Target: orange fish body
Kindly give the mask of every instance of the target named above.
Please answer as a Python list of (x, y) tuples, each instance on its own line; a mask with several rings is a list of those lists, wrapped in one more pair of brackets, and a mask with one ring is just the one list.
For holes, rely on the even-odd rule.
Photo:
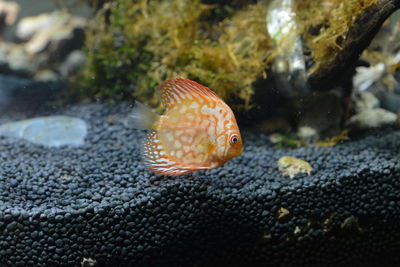
[[(235, 117), (230, 107), (212, 91), (193, 81), (181, 78), (164, 81), (158, 88), (165, 110), (164, 114), (155, 118), (150, 128), (154, 130), (146, 136), (144, 143), (144, 161), (147, 167), (154, 172), (167, 175), (179, 175), (203, 169), (211, 169), (221, 166), (230, 159), (241, 154), (242, 150), (242, 141)], [(136, 117), (143, 119), (145, 112), (137, 112)]]

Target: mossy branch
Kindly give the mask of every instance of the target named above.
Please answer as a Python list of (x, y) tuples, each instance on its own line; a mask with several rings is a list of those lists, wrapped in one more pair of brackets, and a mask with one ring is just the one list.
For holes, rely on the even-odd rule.
[(333, 54), (331, 59), (323, 64), (320, 64), (315, 68), (310, 69), (308, 75), (308, 81), (312, 88), (316, 90), (328, 90), (336, 86), (339, 82), (343, 80), (342, 78), (347, 75), (359, 57), (363, 50), (367, 48), (371, 41), (377, 33), (386, 19), (395, 11), (400, 8), (400, 0), (378, 0), (377, 2), (366, 9), (354, 20), (354, 23), (340, 43), (341, 50), (337, 53)]

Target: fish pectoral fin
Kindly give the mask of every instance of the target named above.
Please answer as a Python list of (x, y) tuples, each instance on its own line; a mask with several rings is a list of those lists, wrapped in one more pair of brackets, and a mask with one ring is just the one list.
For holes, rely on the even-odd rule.
[(139, 129), (153, 129), (156, 121), (159, 119), (160, 115), (154, 112), (151, 108), (144, 104), (138, 101), (135, 101), (135, 104), (131, 113), (128, 117), (128, 119), (129, 123), (133, 125), (134, 128)]

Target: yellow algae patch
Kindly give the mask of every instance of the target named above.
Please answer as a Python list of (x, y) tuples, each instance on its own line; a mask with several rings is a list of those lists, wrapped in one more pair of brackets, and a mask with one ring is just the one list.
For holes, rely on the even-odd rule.
[(299, 226), (296, 226), (293, 233), (296, 235), (300, 234), (301, 232), (301, 230)]
[(278, 161), (278, 167), (281, 172), (283, 175), (287, 175), (291, 178), (295, 177), (298, 173), (307, 173), (309, 176), (312, 170), (312, 166), (306, 161), (292, 157), (288, 156), (283, 156), (285, 157), (281, 157)]
[(337, 135), (333, 137), (329, 138), (324, 141), (320, 141), (315, 143), (316, 146), (327, 147), (329, 147), (334, 146), (340, 142), (345, 140), (349, 140), (350, 139), (348, 135), (348, 130), (343, 130)]
[(288, 147), (301, 147), (309, 145), (304, 141), (302, 140), (298, 140), (293, 137), (289, 135), (282, 134), (276, 133), (277, 134), (272, 134), (269, 136), (269, 140), (273, 143), (277, 144), (280, 148), (285, 146)]
[(279, 209), (277, 215), (277, 219), (279, 220), (287, 218), (290, 215), (290, 211), (287, 209), (283, 207), (279, 207), (281, 208)]

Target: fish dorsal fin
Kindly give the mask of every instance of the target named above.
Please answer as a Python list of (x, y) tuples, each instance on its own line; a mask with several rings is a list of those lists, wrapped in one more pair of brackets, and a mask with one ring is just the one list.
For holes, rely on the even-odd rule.
[(204, 169), (208, 169), (208, 166), (195, 165), (187, 164), (180, 162), (177, 158), (169, 156), (168, 150), (165, 145), (159, 137), (157, 131), (151, 131), (146, 137), (144, 141), (144, 162), (147, 167), (153, 172), (161, 174), (174, 176), (192, 172), (197, 170)]
[(187, 101), (192, 101), (195, 99), (202, 99), (206, 100), (212, 98), (220, 99), (216, 94), (209, 89), (193, 81), (187, 79), (181, 78), (176, 78), (165, 81), (157, 87), (161, 94), (161, 100), (164, 106), (167, 110), (176, 104), (181, 103)]

